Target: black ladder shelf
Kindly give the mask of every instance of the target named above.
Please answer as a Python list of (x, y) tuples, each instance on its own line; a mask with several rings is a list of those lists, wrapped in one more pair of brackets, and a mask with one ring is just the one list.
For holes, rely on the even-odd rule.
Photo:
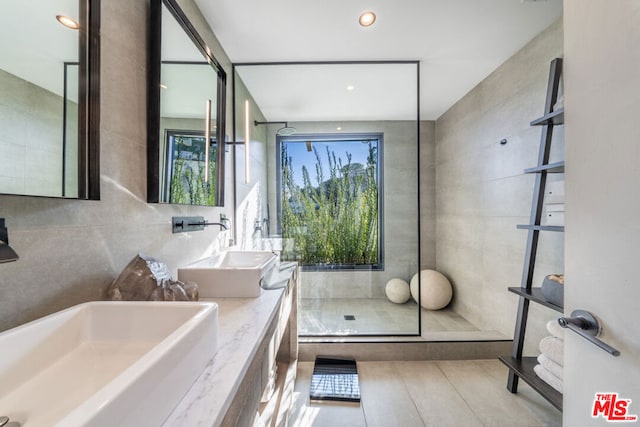
[(538, 163), (536, 167), (526, 169), (524, 173), (531, 173), (536, 174), (535, 184), (529, 224), (516, 226), (520, 229), (528, 229), (528, 235), (523, 270), (520, 287), (509, 287), (509, 291), (515, 293), (519, 296), (519, 300), (512, 352), (510, 356), (501, 356), (500, 359), (509, 369), (507, 388), (512, 394), (517, 392), (519, 377), (523, 380), (552, 404), (556, 409), (562, 410), (562, 394), (537, 377), (533, 369), (537, 362), (536, 357), (522, 357), (530, 301), (535, 302), (563, 314), (563, 308), (545, 300), (539, 287), (533, 287), (532, 283), (537, 251), (538, 240), (540, 231), (548, 231), (563, 232), (565, 227), (541, 225), (545, 188), (548, 173), (564, 173), (564, 162), (549, 163), (549, 158), (554, 126), (564, 124), (564, 108), (552, 110), (557, 100), (559, 87), (562, 71), (562, 58), (556, 58), (551, 63), (545, 105), (545, 111), (543, 116), (531, 122), (532, 126), (542, 126)]

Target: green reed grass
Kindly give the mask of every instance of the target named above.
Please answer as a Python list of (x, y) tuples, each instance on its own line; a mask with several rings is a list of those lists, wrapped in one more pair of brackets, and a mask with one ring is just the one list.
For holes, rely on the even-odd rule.
[(191, 166), (197, 162), (197, 171), (188, 165), (186, 160), (180, 156), (180, 149), (182, 146), (182, 138), (176, 136), (176, 145), (178, 150), (178, 154), (173, 166), (173, 172), (170, 184), (170, 203), (214, 206), (216, 201), (215, 199), (216, 177), (216, 166), (215, 162), (216, 154), (215, 148), (212, 148), (209, 160), (209, 179), (206, 183), (204, 178), (205, 170), (204, 161), (190, 161)]
[(282, 151), (282, 227), (283, 237), (295, 239), (294, 253), (282, 253), (286, 259), (298, 259), (305, 265), (370, 265), (378, 263), (378, 186), (376, 177), (377, 173), (377, 148), (369, 142), (369, 153), (366, 165), (351, 162), (351, 155), (346, 152), (346, 161), (336, 156), (335, 152), (327, 147), (325, 155), (328, 161), (328, 171), (326, 176), (317, 148), (313, 149), (316, 160), (314, 181), (310, 177), (309, 172), (304, 165), (302, 169), (303, 186), (296, 184), (294, 180), (292, 158), (288, 156), (285, 144)]

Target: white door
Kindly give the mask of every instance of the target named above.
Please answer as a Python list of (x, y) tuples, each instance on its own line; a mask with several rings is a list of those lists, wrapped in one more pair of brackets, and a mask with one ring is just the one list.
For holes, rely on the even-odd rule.
[[(566, 163), (566, 191), (565, 268), (566, 278), (565, 315), (576, 309), (588, 310), (598, 317), (603, 328), (600, 339), (621, 351), (620, 357), (614, 357), (572, 332), (566, 331), (564, 402), (564, 426), (607, 425), (617, 419), (616, 425), (640, 425), (640, 0), (564, 0), (565, 58), (564, 62)], [(639, 419), (631, 422), (635, 414)]]

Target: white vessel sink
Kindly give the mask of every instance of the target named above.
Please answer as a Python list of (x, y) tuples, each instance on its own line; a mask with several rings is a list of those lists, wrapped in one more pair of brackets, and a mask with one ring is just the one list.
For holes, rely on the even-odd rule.
[(78, 305), (7, 331), (0, 334), (0, 412), (23, 427), (56, 426), (160, 426), (216, 353), (217, 346), (218, 308), (215, 303), (177, 302), (91, 302)]
[(200, 297), (204, 298), (227, 297), (258, 297), (261, 292), (260, 282), (270, 269), (274, 267), (278, 257), (274, 253), (267, 251), (226, 251), (218, 255), (203, 259), (178, 269), (178, 280), (183, 281), (191, 281), (197, 283)]

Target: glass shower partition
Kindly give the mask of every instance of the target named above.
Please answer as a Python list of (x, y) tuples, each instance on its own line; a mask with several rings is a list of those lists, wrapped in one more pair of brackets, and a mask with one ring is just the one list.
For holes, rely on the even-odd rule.
[(409, 284), (420, 268), (419, 215), (419, 178), (418, 63), (413, 61), (386, 62), (235, 64), (234, 77), (236, 176), (241, 178), (250, 167), (252, 180), (237, 183), (236, 204), (239, 215), (238, 237), (241, 245), (256, 247), (256, 224), (266, 224), (278, 237), (270, 236), (268, 249), (279, 250), (282, 261), (297, 261), (301, 266), (299, 334), (303, 336), (420, 336), (420, 315), (419, 305), (411, 297)]

